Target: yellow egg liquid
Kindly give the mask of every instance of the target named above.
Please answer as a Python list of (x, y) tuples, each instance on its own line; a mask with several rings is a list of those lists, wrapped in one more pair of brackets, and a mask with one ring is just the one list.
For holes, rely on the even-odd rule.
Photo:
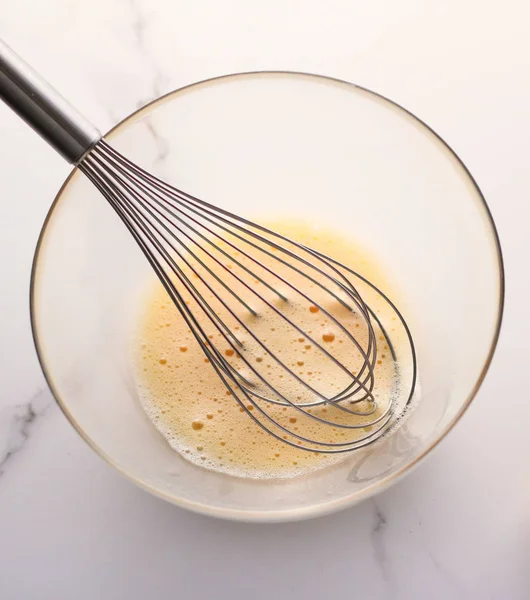
[[(162, 285), (157, 282), (147, 292), (135, 356), (136, 379), (141, 403), (148, 417), (174, 450), (196, 465), (235, 476), (266, 479), (292, 477), (320, 469), (343, 459), (345, 454), (323, 454), (290, 446), (270, 435), (256, 424), (225, 387)], [(253, 317), (234, 299), (231, 305), (236, 314), (297, 374), (321, 393), (329, 396), (344, 389), (347, 378), (306, 339), (285, 324), (284, 320), (264, 306), (258, 306), (259, 317)], [(267, 225), (273, 230), (321, 252), (354, 269), (391, 296), (388, 283), (381, 268), (358, 245), (334, 231), (300, 223), (276, 222)], [(294, 301), (281, 310), (290, 317), (305, 331), (324, 346), (340, 361), (354, 369), (360, 368), (343, 333), (324, 312), (309, 303)], [(379, 335), (375, 390), (379, 405), (376, 414), (369, 417), (347, 414), (328, 404), (310, 407), (309, 413), (337, 422), (359, 425), (352, 435), (365, 436), (371, 429), (370, 423), (387, 408), (395, 378), (394, 362), (383, 337)], [(300, 402), (312, 402), (315, 394), (294, 383), (234, 320), (230, 325), (243, 342), (245, 355), (276, 388)], [(265, 402), (260, 403), (276, 421), (302, 436), (332, 443), (351, 439), (352, 431), (319, 423), (290, 407), (271, 405)], [(364, 335), (358, 317), (315, 287), (310, 294), (354, 336)], [(226, 343), (219, 332), (211, 331), (211, 343), (221, 349), (228, 361), (259, 388), (261, 384), (251, 370), (244, 367), (239, 353)], [(287, 269), (284, 276), (294, 283), (308, 286)], [(249, 304), (256, 303), (249, 292), (237, 291)], [(211, 294), (205, 288), (200, 291), (215, 306)], [(377, 313), (379, 299), (375, 297), (369, 302)], [(271, 302), (280, 307), (282, 301), (271, 296)], [(289, 297), (289, 289), (283, 285), (282, 292)], [(281, 438), (285, 432), (275, 429)], [(297, 445), (298, 440), (285, 435)], [(255, 406), (248, 408), (256, 414)]]

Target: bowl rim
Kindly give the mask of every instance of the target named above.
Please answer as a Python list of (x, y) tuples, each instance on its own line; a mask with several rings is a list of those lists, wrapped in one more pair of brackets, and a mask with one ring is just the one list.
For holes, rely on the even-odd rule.
[(38, 360), (49, 388), (60, 409), (80, 436), (94, 451), (119, 472), (142, 489), (173, 504), (200, 514), (231, 520), (251, 522), (281, 522), (307, 519), (332, 513), (349, 507), (384, 490), (410, 472), (446, 437), (470, 406), (484, 380), (492, 361), (497, 346), (503, 317), (505, 298), (505, 273), (503, 255), (497, 228), (490, 209), (482, 192), (471, 173), (455, 151), (442, 137), (420, 118), (400, 104), (377, 92), (346, 80), (317, 73), (283, 70), (257, 70), (231, 73), (212, 77), (177, 88), (147, 103), (128, 115), (105, 133), (102, 137), (106, 138), (128, 123), (138, 118), (143, 111), (148, 112), (156, 105), (194, 88), (232, 78), (253, 76), (284, 75), (311, 78), (344, 85), (365, 93), (402, 111), (418, 124), (422, 126), (438, 140), (463, 169), (474, 189), (483, 208), (494, 241), (498, 276), (497, 316), (490, 345), (480, 373), (462, 405), (456, 414), (433, 441), (413, 460), (393, 473), (359, 491), (347, 496), (313, 505), (282, 510), (252, 510), (224, 508), (187, 500), (159, 490), (131, 474), (118, 464), (91, 439), (71, 413), (54, 383), (52, 374), (47, 367), (39, 336), (36, 312), (36, 280), (39, 267), (39, 259), (49, 224), (63, 193), (78, 170), (75, 166), (58, 191), (49, 209), (38, 237), (32, 264), (29, 293), (31, 330)]

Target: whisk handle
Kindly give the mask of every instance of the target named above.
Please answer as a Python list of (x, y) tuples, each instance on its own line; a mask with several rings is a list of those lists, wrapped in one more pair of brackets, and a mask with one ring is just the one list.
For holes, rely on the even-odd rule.
[(8, 105), (70, 163), (77, 164), (101, 137), (101, 133), (92, 125), (53, 88), (0, 39), (0, 98)]

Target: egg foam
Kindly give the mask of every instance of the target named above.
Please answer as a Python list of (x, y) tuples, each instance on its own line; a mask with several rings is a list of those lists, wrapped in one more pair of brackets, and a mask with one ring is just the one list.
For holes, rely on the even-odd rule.
[[(288, 438), (280, 428), (275, 429), (281, 439), (274, 438), (257, 424), (226, 388), (162, 285), (157, 280), (147, 288), (133, 352), (133, 363), (139, 399), (147, 416), (173, 449), (187, 460), (201, 467), (234, 476), (259, 479), (290, 478), (318, 470), (343, 460), (347, 454), (314, 452), (285, 444), (281, 438)], [(352, 430), (341, 428), (342, 424), (355, 425), (353, 436), (364, 437), (374, 428), (372, 421), (385, 412), (396, 389), (396, 367), (384, 337), (378, 334), (378, 352), (375, 370), (377, 409), (371, 416), (351, 415), (327, 403), (308, 407), (308, 414), (335, 422), (337, 427), (326, 425), (290, 407), (265, 403), (267, 412), (279, 424), (308, 439), (321, 439), (331, 444), (352, 439)], [(254, 317), (233, 298), (231, 306), (243, 323), (248, 325), (289, 368), (319, 393), (329, 396), (342, 391), (346, 384), (345, 376), (310, 341), (290, 327), (282, 317), (263, 306), (259, 306), (259, 318)], [(281, 310), (338, 360), (355, 370), (361, 368), (361, 357), (352, 357), (351, 346), (331, 317), (337, 318), (350, 333), (358, 338), (367, 335), (359, 322), (359, 318), (313, 285), (310, 294), (325, 311), (309, 303), (294, 301)], [(298, 222), (279, 221), (267, 223), (270, 229), (329, 256), (360, 273), (391, 297), (388, 280), (373, 256), (351, 240), (336, 231)], [(229, 325), (244, 343), (245, 356), (283, 394), (311, 404), (315, 394), (292, 381), (271, 357), (235, 321)], [(219, 348), (230, 363), (259, 389), (260, 382), (252, 371), (244, 366), (239, 352), (226, 343), (220, 333), (212, 330), (209, 340)], [(371, 295), (369, 305), (377, 313), (384, 310), (380, 296)], [(307, 285), (289, 271), (284, 274), (291, 282)], [(238, 291), (250, 305), (254, 300), (249, 292)], [(201, 292), (215, 307), (215, 301), (205, 287)], [(394, 346), (404, 341), (398, 331), (392, 341)], [(256, 407), (247, 405), (252, 414), (257, 414)], [(290, 291), (285, 287), (281, 290), (287, 297)], [(280, 307), (281, 301), (276, 298), (274, 302)], [(198, 321), (207, 319), (199, 314)]]

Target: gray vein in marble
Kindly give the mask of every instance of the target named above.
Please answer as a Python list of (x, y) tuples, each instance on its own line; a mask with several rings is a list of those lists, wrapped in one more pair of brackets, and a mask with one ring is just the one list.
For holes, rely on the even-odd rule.
[[(139, 51), (146, 61), (148, 66), (153, 73), (152, 82), (152, 95), (151, 100), (160, 96), (164, 93), (167, 86), (167, 78), (164, 76), (151, 52), (146, 48), (146, 31), (149, 24), (148, 19), (137, 0), (129, 0), (129, 4), (131, 9), (131, 14), (133, 18), (132, 26), (135, 37), (136, 44)], [(146, 100), (139, 100), (137, 105), (139, 109), (145, 104)]]
[[(148, 19), (137, 0), (128, 0), (133, 18), (132, 26), (137, 47), (140, 53), (145, 59), (149, 69), (152, 73), (152, 92), (151, 97), (142, 99), (137, 103), (137, 107), (141, 108), (146, 102), (157, 98), (164, 94), (167, 90), (167, 79), (163, 74), (151, 52), (146, 48), (146, 32), (148, 25)], [(148, 117), (146, 123), (155, 143), (157, 150), (157, 155), (154, 163), (163, 163), (169, 152), (169, 146), (167, 142)]]
[(26, 403), (19, 404), (4, 410), (0, 416), (0, 422), (1, 430), (5, 436), (4, 440), (0, 439), (0, 477), (5, 473), (6, 467), (10, 462), (14, 455), (22, 450), (29, 438), (37, 420), (44, 415), (47, 410), (52, 403), (51, 394), (47, 388), (40, 388), (35, 393)]
[(167, 141), (160, 133), (155, 127), (149, 118), (147, 121), (147, 126), (153, 138), (157, 151), (156, 157), (154, 162), (162, 164), (165, 160), (169, 154), (169, 145)]
[(376, 501), (372, 500), (373, 508), (374, 506), (375, 522), (371, 532), (371, 537), (375, 560), (381, 572), (383, 579), (387, 582), (391, 582), (392, 576), (390, 565), (390, 560), (386, 549), (385, 538), (385, 534), (387, 526), (387, 519), (382, 510)]
[(464, 597), (464, 593), (461, 586), (455, 579), (443, 566), (436, 557), (435, 557), (430, 549), (427, 549), (427, 553), (436, 571), (442, 578), (446, 582), (453, 587), (455, 591), (459, 592), (458, 598)]

